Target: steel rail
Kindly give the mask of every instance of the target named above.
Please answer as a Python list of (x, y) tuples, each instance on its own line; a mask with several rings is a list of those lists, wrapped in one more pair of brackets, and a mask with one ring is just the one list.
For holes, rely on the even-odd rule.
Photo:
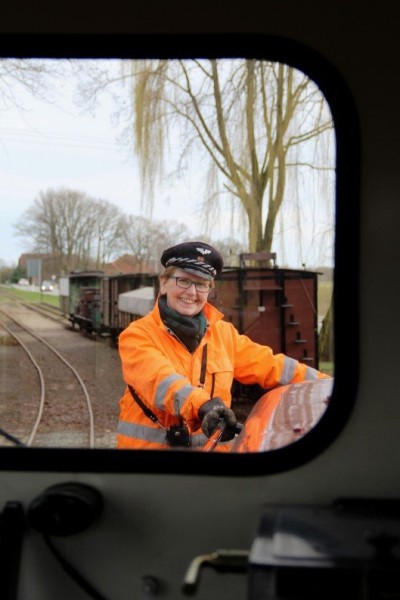
[[(27, 327), (2, 308), (0, 308), (0, 312), (15, 323), (29, 334), (34, 337), (47, 347), (52, 352), (64, 363), (66, 367), (70, 369), (76, 378), (84, 394), (87, 406), (89, 417), (89, 447), (94, 448), (94, 419), (92, 405), (88, 391), (85, 384), (76, 369), (60, 352), (40, 336)], [(39, 416), (39, 412), (35, 424), (35, 434), (30, 436), (30, 444), (33, 441), (40, 423)], [(40, 404), (43, 405), (41, 409), (39, 407), (40, 419), (42, 415), (44, 403), (44, 399), (42, 400), (43, 393), (42, 392)], [(25, 351), (27, 350), (24, 344), (21, 345)], [(32, 360), (30, 351), (27, 356)], [(15, 336), (13, 336), (20, 344), (20, 340)], [(6, 325), (1, 322), (1, 325), (8, 329)]]

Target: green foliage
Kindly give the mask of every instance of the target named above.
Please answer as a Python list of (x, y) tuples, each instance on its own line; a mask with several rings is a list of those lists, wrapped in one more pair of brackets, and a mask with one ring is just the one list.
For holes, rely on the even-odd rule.
[(19, 266), (17, 266), (12, 273), (11, 278), (11, 283), (18, 283), (19, 279), (23, 278), (27, 278), (27, 274), (25, 269)]
[(14, 269), (11, 267), (2, 267), (0, 270), (0, 283), (2, 283), (11, 282), (13, 274)]

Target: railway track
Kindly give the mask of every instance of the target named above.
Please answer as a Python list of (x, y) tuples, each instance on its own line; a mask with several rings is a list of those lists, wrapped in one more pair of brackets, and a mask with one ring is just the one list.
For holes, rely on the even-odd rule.
[[(4, 428), (10, 436), (5, 443), (14, 443), (13, 439), (21, 441), (22, 445), (44, 447), (94, 447), (94, 424), (92, 404), (86, 384), (76, 368), (55, 345), (28, 326), (29, 316), (28, 309), (32, 311), (32, 306), (22, 302), (12, 301), (9, 295), (4, 295), (2, 290), (2, 301), (0, 305), (0, 327), (9, 339), (8, 345), (12, 347), (12, 356), (8, 354), (8, 360), (14, 360), (15, 379), (4, 387), (0, 404), (0, 427)], [(19, 378), (28, 378), (30, 392), (22, 397), (18, 396)], [(38, 309), (44, 317), (61, 321), (55, 313)], [(13, 414), (13, 431), (7, 426), (7, 416)], [(7, 401), (7, 391), (10, 395)]]
[(19, 295), (15, 293), (12, 289), (0, 286), (0, 299), (6, 299), (20, 303), (28, 309), (49, 318), (66, 325), (71, 323), (61, 309), (51, 304), (45, 302), (31, 303), (23, 301)]
[(33, 303), (21, 302), (27, 308), (57, 322), (62, 323), (66, 325), (70, 323), (66, 316), (62, 313), (61, 309), (58, 308), (46, 303), (32, 304)]

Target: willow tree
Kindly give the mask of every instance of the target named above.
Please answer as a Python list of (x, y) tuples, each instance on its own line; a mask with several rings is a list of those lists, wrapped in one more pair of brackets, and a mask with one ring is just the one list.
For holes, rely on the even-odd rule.
[[(129, 61), (125, 63), (123, 77), (132, 83), (132, 105), (131, 120), (134, 124), (134, 137), (147, 198), (151, 198), (154, 182), (163, 170), (165, 149), (172, 141), (175, 147), (179, 146), (182, 159), (195, 147), (203, 149), (207, 157), (209, 187), (204, 197), (206, 214), (210, 214), (221, 190), (229, 192), (234, 203), (242, 208), (247, 218), (249, 251), (271, 251), (277, 218), (285, 199), (289, 170), (301, 166), (319, 170), (332, 169), (329, 165), (321, 165), (317, 149), (320, 142), (325, 137), (324, 148), (332, 129), (331, 116), (320, 90), (306, 75), (285, 64), (253, 60), (168, 60)], [(180, 139), (177, 139), (177, 124), (180, 128)]]

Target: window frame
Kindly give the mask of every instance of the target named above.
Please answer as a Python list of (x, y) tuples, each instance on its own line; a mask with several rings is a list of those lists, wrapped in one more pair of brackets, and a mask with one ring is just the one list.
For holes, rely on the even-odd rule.
[(359, 366), (358, 280), (359, 250), (360, 136), (357, 109), (349, 88), (336, 67), (317, 52), (303, 44), (290, 39), (262, 34), (252, 35), (233, 34), (195, 35), (6, 35), (0, 36), (0, 57), (5, 58), (210, 58), (250, 58), (281, 62), (300, 70), (316, 83), (323, 94), (331, 110), (336, 136), (335, 255), (333, 282), (335, 381), (331, 400), (322, 418), (312, 430), (293, 444), (269, 452), (242, 454), (139, 450), (42, 448), (0, 448), (0, 470), (74, 472), (189, 474), (228, 476), (258, 476), (287, 471), (308, 462), (316, 457), (336, 440), (349, 418), (356, 398)]

